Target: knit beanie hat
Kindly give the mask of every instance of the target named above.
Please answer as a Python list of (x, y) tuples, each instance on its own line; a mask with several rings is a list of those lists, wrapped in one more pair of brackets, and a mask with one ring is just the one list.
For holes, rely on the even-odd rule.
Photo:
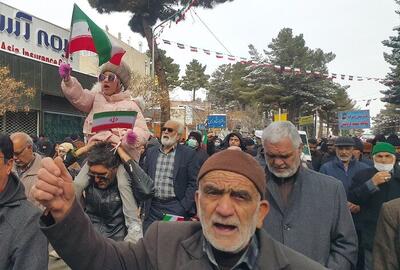
[(212, 171), (219, 170), (233, 172), (244, 176), (248, 178), (255, 186), (259, 192), (262, 199), (265, 198), (266, 184), (266, 180), (264, 171), (257, 161), (250, 155), (242, 151), (232, 150), (228, 149), (217, 153), (208, 158), (200, 169), (197, 180), (199, 183), (203, 177), (208, 173)]
[(375, 146), (373, 148), (372, 155), (374, 155), (381, 152), (387, 152), (391, 154), (395, 155), (396, 151), (395, 147), (389, 143), (383, 142), (377, 142)]
[(107, 71), (111, 72), (117, 75), (126, 90), (129, 86), (131, 75), (130, 69), (129, 67), (125, 62), (121, 61), (120, 65), (115, 65), (109, 62), (108, 62), (104, 64), (100, 67), (100, 73), (103, 73)]

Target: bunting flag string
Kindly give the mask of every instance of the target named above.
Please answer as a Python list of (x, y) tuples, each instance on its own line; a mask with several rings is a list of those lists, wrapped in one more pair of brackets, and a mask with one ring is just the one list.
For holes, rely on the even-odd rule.
[(179, 23), (180, 21), (185, 20), (185, 16), (186, 14), (190, 9), (192, 7), (196, 4), (197, 4), (197, 1), (195, 0), (191, 0), (181, 9), (177, 12), (177, 13), (171, 20), (175, 22), (175, 23)]
[(299, 68), (284, 66), (274, 65), (270, 63), (259, 63), (256, 61), (243, 57), (236, 56), (198, 47), (168, 40), (163, 39), (161, 44), (170, 45), (174, 44), (180, 49), (187, 49), (193, 53), (201, 53), (209, 56), (214, 55), (218, 59), (225, 59), (232, 62), (240, 62), (250, 64), (257, 67), (262, 67), (271, 68), (279, 72), (288, 73), (292, 73), (296, 75), (306, 75), (323, 78), (329, 79), (331, 80), (336, 79), (352, 81), (374, 81), (386, 85), (391, 85), (393, 81), (382, 78), (371, 77), (350, 75), (346, 74), (330, 73), (322, 74), (321, 72), (309, 70), (302, 70)]

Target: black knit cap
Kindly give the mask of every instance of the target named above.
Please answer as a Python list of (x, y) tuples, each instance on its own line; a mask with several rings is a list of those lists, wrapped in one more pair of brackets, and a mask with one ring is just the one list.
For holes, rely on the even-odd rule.
[(233, 172), (244, 176), (250, 180), (255, 186), (261, 195), (261, 199), (265, 198), (266, 185), (266, 181), (265, 174), (263, 169), (255, 159), (250, 155), (242, 151), (238, 150), (232, 150), (228, 149), (217, 153), (208, 158), (201, 168), (199, 172), (197, 180), (198, 182), (208, 173), (212, 171), (219, 170)]

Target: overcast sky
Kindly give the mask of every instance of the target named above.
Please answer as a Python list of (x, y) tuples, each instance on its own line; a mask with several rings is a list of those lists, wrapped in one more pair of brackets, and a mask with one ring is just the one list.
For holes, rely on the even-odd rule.
[[(336, 58), (329, 66), (329, 71), (334, 73), (352, 75), (384, 78), (389, 69), (389, 65), (383, 60), (383, 52), (388, 50), (380, 43), (394, 33), (392, 29), (400, 24), (399, 17), (394, 11), (399, 8), (393, 0), (337, 0), (333, 1), (311, 0), (236, 0), (218, 6), (212, 10), (195, 9), (196, 13), (217, 36), (231, 53), (236, 56), (248, 57), (248, 44), (253, 44), (262, 52), (283, 27), (291, 27), (295, 34), (303, 33), (307, 46), (314, 49), (319, 48), (326, 52), (330, 51), (336, 54)], [(147, 44), (139, 35), (132, 33), (127, 25), (130, 18), (128, 13), (99, 14), (89, 6), (86, 0), (66, 0), (62, 1), (46, 0), (0, 0), (5, 3), (60, 26), (69, 28), (74, 1), (103, 29), (107, 24), (111, 33), (116, 36), (120, 31), (124, 41), (131, 40), (130, 44), (137, 49), (142, 41), (143, 50), (147, 50)], [(161, 38), (228, 54), (226, 50), (217, 42), (192, 11), (188, 12), (185, 21), (164, 28)], [(376, 82), (367, 81), (357, 82), (337, 80), (341, 84), (351, 86), (348, 92), (351, 98), (355, 99), (360, 109), (370, 109), (372, 115), (376, 115), (384, 104), (378, 100), (372, 101), (369, 107), (365, 107), (366, 101), (359, 100), (378, 98), (382, 97), (379, 91), (386, 88), (382, 85)], [(211, 74), (219, 65), (230, 61), (217, 59), (215, 55), (208, 56), (201, 53), (191, 53), (188, 49), (182, 50), (173, 45), (167, 45), (161, 44), (160, 47), (166, 50), (168, 55), (174, 58), (177, 63), (181, 65), (182, 70), (194, 57), (207, 66), (207, 73)]]

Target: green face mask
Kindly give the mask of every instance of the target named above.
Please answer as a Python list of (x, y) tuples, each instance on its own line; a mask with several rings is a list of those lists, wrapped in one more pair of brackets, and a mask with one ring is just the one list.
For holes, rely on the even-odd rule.
[(192, 148), (195, 149), (198, 147), (198, 144), (197, 140), (193, 139), (189, 139), (187, 142), (187, 145)]

